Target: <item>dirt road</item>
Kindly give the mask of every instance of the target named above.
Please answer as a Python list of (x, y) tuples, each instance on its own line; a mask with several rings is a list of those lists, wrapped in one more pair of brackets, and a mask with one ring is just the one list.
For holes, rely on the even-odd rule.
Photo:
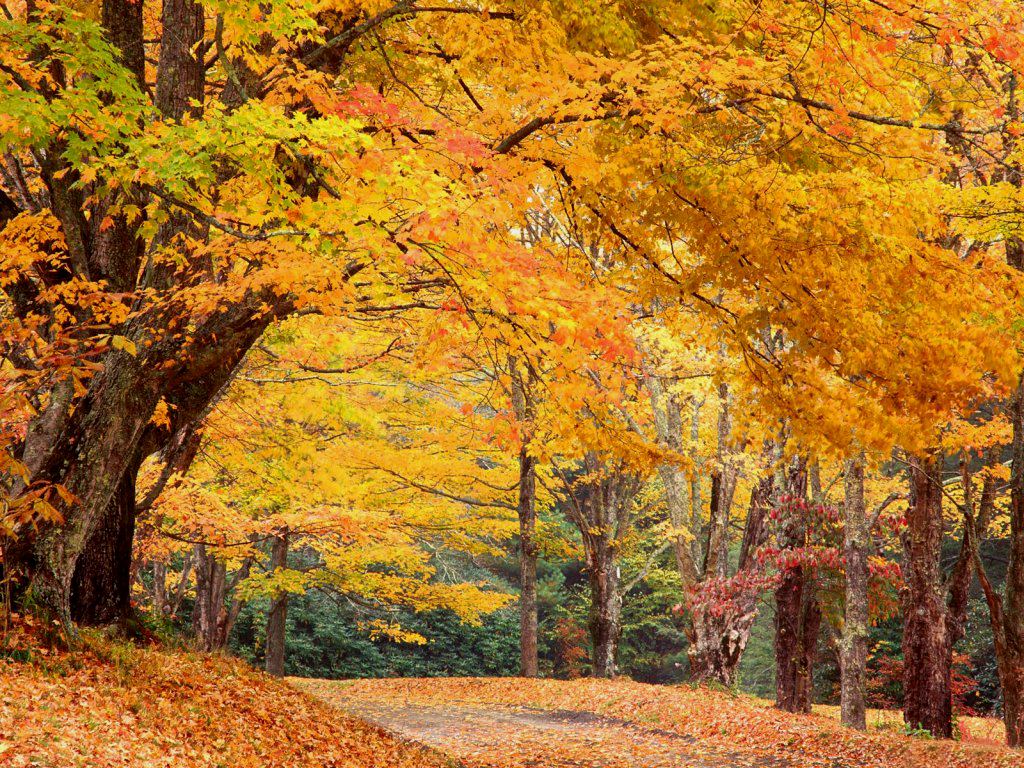
[(348, 714), (379, 726), (405, 739), (439, 750), (460, 763), (472, 766), (579, 768), (786, 768), (787, 762), (705, 748), (689, 737), (643, 724), (576, 711), (536, 709), (452, 702), (431, 704), (361, 699), (355, 696), (347, 696), (344, 687), (326, 697), (319, 688), (307, 687), (312, 692)]

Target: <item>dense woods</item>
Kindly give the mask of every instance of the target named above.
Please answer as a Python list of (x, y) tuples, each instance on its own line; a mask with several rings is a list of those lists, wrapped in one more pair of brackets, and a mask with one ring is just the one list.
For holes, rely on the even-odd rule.
[(1010, 746), (1024, 747), (1024, 261), (1018, 71), (1024, 49), (1024, 10), (1010, 0), (625, 2), (341, 0), (244, 3), (225, 0), (0, 1), (0, 546), (4, 614), (44, 619), (74, 649), (90, 626), (120, 638), (182, 640), (203, 651), (234, 650), (275, 675), (622, 677), (662, 683), (693, 681), (759, 692), (792, 714), (835, 701), (845, 725), (864, 730), (867, 706), (901, 707), (907, 732), (956, 739), (961, 715), (999, 714)]

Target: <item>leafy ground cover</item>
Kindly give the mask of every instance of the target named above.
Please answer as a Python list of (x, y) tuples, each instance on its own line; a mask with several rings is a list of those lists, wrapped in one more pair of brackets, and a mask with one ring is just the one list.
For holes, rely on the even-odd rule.
[[(691, 740), (691, 756), (706, 752), (709, 765), (721, 765), (723, 756), (731, 758), (734, 765), (785, 766), (800, 768), (1019, 768), (1024, 761), (1020, 752), (989, 744), (926, 740), (896, 732), (883, 722), (883, 729), (860, 733), (842, 727), (826, 712), (804, 716), (789, 715), (773, 710), (762, 701), (712, 690), (648, 685), (625, 680), (530, 681), (511, 678), (435, 678), (344, 681), (297, 681), (304, 689), (348, 709), (382, 707), (416, 707), (450, 711), (452, 719), (460, 718), (460, 708), (473, 707), (478, 719), (480, 707), (491, 707), (502, 719), (509, 708), (532, 712), (543, 709), (564, 718), (569, 713), (590, 713), (615, 721), (646, 727), (650, 732), (674, 734)], [(473, 765), (508, 766), (524, 764), (503, 734), (491, 750), (482, 750), (465, 740), (446, 752)], [(541, 729), (536, 736), (551, 757), (551, 765), (629, 765), (586, 750), (585, 744), (577, 754), (568, 755), (550, 730)], [(590, 740), (591, 746), (603, 743), (599, 737)]]
[[(1005, 726), (1001, 719), (993, 717), (977, 717), (961, 716), (956, 720), (960, 739), (969, 743), (1001, 746), (1005, 744)], [(905, 725), (901, 711), (884, 709), (867, 709), (867, 723), (870, 730), (897, 732), (904, 732)], [(813, 709), (815, 714), (830, 718), (838, 722), (840, 718), (839, 706), (832, 705), (815, 705)], [(763, 706), (772, 706), (772, 702), (761, 699), (751, 699)]]
[(376, 728), (350, 718), (284, 684), (227, 657), (144, 649), (92, 637), (85, 637), (86, 649), (70, 653), (34, 644), (7, 644), (0, 665), (0, 766), (96, 767), (220, 766), (224, 768), (268, 767), (439, 768), (448, 764), (442, 757), (405, 744)]

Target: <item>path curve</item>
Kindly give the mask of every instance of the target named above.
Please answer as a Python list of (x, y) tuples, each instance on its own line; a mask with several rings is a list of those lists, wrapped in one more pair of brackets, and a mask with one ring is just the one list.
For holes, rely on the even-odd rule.
[(451, 702), (432, 704), (358, 699), (341, 690), (324, 699), (347, 714), (378, 726), (405, 739), (440, 751), (465, 765), (536, 768), (786, 768), (787, 763), (732, 752), (726, 753), (705, 748), (690, 737), (639, 723), (570, 710), (547, 710)]

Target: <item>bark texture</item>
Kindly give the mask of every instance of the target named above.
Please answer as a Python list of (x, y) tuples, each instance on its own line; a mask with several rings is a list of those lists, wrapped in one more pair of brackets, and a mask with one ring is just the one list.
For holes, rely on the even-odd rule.
[(618, 647), (622, 632), (621, 617), (622, 597), (619, 591), (619, 567), (609, 541), (603, 540), (595, 542), (588, 553), (587, 561), (591, 596), (590, 614), (588, 623), (593, 646), (593, 676), (610, 678), (616, 676)]
[(718, 606), (716, 611), (699, 604), (691, 607), (691, 619), (687, 634), (689, 645), (687, 649), (691, 679), (698, 681), (713, 681), (729, 687), (736, 685), (738, 668), (749, 641), (752, 628), (757, 615), (757, 591), (743, 586), (742, 581), (758, 569), (753, 555), (765, 539), (765, 519), (771, 504), (773, 478), (770, 476), (761, 480), (752, 490), (736, 576), (738, 585), (728, 605)]
[[(279, 677), (284, 675), (288, 598), (288, 591), (280, 590), (272, 598), (267, 620), (265, 651), (265, 667), (268, 674)], [(271, 557), (271, 568), (273, 572), (287, 568), (287, 559), (289, 544), (289, 534), (286, 529), (277, 532), (272, 542)]]
[(523, 677), (538, 677), (538, 666), (537, 566), (538, 546), (535, 538), (536, 516), (536, 480), (535, 473), (536, 459), (530, 456), (526, 445), (520, 450), (519, 463), (518, 502), (520, 561), (520, 672)]
[(622, 599), (618, 558), (618, 550), (632, 523), (632, 506), (641, 483), (640, 477), (620, 466), (609, 465), (596, 455), (590, 453), (584, 461), (588, 479), (581, 483), (571, 483), (566, 477), (570, 517), (581, 534), (591, 595), (590, 613), (588, 622), (592, 643), (593, 672), (596, 677), (614, 677), (617, 673), (618, 646), (622, 631), (621, 620)]
[[(813, 702), (813, 673), (821, 615), (813, 575), (808, 568), (801, 565), (785, 569), (775, 593), (776, 612), (775, 623), (776, 696), (776, 706), (784, 711), (810, 713)], [(794, 510), (783, 520), (779, 538), (782, 548), (804, 548), (808, 542), (808, 522), (800, 512)], [(806, 460), (796, 459), (784, 474), (783, 494), (792, 499), (805, 499), (807, 491)]]
[(126, 471), (116, 492), (113, 496), (76, 564), (72, 579), (71, 594), (72, 619), (80, 624), (94, 626), (127, 623), (134, 613), (131, 601), (131, 570), (124, 565), (131, 562), (135, 523), (135, 478), (139, 461), (133, 461)]
[[(1010, 556), (1003, 596), (999, 595), (989, 579), (979, 554), (978, 543), (986, 528), (988, 509), (983, 501), (976, 520), (968, 512), (967, 519), (973, 564), (986, 598), (992, 628), (1003, 701), (1003, 716), (1009, 747), (1024, 747), (1024, 379), (1023, 377), (1009, 406), (1013, 431), (1010, 518)], [(1024, 250), (1018, 242), (1013, 253), (1024, 264)]]
[(193, 554), (196, 596), (192, 617), (192, 626), (199, 648), (207, 652), (224, 649), (231, 630), (243, 605), (242, 601), (235, 599), (228, 602), (235, 586), (247, 576), (251, 565), (251, 560), (247, 558), (238, 572), (229, 578), (224, 561), (211, 552), (205, 544), (197, 544)]
[(947, 625), (947, 614), (940, 562), (943, 531), (941, 458), (931, 457), (910, 457), (910, 493), (906, 530), (903, 536), (905, 588), (901, 597), (904, 617), (903, 638), (904, 670), (904, 718), (909, 726), (929, 731), (936, 738), (950, 738), (952, 731), (951, 653), (952, 641)]
[(840, 705), (842, 722), (845, 726), (866, 730), (866, 696), (869, 619), (868, 588), (869, 570), (868, 559), (871, 549), (871, 526), (865, 506), (864, 487), (864, 458), (862, 454), (847, 462), (845, 472), (845, 496), (843, 512), (844, 530), (843, 550), (845, 569), (845, 610), (843, 626), (839, 642), (841, 679)]
[(519, 554), (520, 588), (519, 608), (520, 624), (520, 674), (524, 677), (535, 677), (539, 676), (538, 644), (537, 568), (539, 549), (535, 539), (536, 521), (536, 458), (529, 453), (534, 410), (531, 389), (535, 376), (528, 363), (522, 364), (514, 357), (510, 357), (509, 363), (512, 403), (517, 420), (521, 423), (524, 437), (519, 454), (519, 476), (518, 480), (517, 513), (519, 524)]

